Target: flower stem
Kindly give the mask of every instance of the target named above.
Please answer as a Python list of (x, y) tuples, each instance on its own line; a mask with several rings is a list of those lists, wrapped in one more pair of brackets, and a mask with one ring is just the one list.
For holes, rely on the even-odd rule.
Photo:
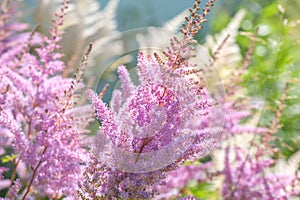
[[(32, 184), (37, 173), (37, 171), (42, 163), (44, 161), (40, 160), (37, 165), (33, 170), (33, 173), (31, 179), (29, 183), (26, 191), (22, 199), (23, 200), (25, 200), (26, 197), (30, 192)], [(43, 151), (43, 155), (46, 151), (48, 146), (46, 146)]]

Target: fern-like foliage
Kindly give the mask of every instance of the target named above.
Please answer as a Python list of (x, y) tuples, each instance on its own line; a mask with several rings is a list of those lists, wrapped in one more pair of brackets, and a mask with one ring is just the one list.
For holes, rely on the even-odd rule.
[[(139, 47), (143, 52), (148, 53), (152, 53), (157, 52), (158, 49), (162, 49), (166, 48), (169, 44), (169, 39), (177, 35), (178, 35), (178, 31), (184, 21), (184, 17), (189, 13), (187, 11), (183, 11), (168, 21), (164, 22), (162, 27), (158, 27), (148, 28), (146, 33), (144, 34), (141, 33), (136, 35), (136, 39), (138, 43)], [(147, 49), (142, 49), (145, 48)]]
[(210, 35), (206, 36), (206, 40), (204, 45), (209, 51), (214, 52), (212, 56), (215, 61), (214, 64), (217, 69), (221, 75), (223, 80), (229, 79), (227, 77), (231, 74), (233, 70), (237, 70), (238, 65), (242, 58), (241, 54), (240, 49), (236, 41), (236, 37), (238, 36), (238, 31), (241, 22), (245, 14), (245, 10), (240, 10), (220, 33), (214, 35)]
[[(119, 0), (110, 0), (104, 9), (102, 8), (99, 2), (95, 0), (76, 0), (70, 1), (70, 5), (65, 18), (65, 23), (62, 28), (67, 36), (61, 40), (62, 51), (65, 56), (63, 59), (67, 64), (67, 68), (64, 72), (64, 76), (70, 76), (75, 70), (76, 64), (80, 61), (80, 57), (89, 44), (93, 42), (93, 50), (90, 55), (90, 60), (84, 77), (88, 77), (88, 84), (94, 85), (98, 78), (98, 76), (105, 70), (100, 68), (106, 65), (104, 61), (117, 55), (122, 51), (123, 47), (122, 42), (114, 39), (118, 37), (117, 24), (115, 17)], [(38, 1), (38, 8), (34, 13), (33, 23), (41, 25), (38, 29), (41, 33), (46, 31), (54, 12), (60, 4), (62, 0), (55, 0), (51, 1), (47, 0)]]

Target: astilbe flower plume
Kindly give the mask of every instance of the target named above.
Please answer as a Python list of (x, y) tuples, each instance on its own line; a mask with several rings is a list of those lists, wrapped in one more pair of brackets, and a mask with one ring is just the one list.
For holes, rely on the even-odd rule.
[[(234, 199), (238, 200), (243, 199), (289, 199), (300, 194), (296, 185), (299, 183), (299, 175), (290, 173), (286, 174), (281, 172), (275, 174), (273, 168), (276, 161), (272, 157), (276, 149), (271, 144), (275, 138), (274, 135), (280, 127), (280, 116), (284, 105), (284, 101), (287, 97), (287, 84), (284, 90), (276, 113), (270, 127), (257, 127), (252, 124), (249, 125), (241, 123), (245, 117), (253, 118), (252, 107), (247, 104), (248, 98), (244, 96), (238, 98), (237, 94), (241, 94), (244, 88), (239, 84), (243, 80), (239, 77), (245, 73), (245, 69), (250, 62), (254, 46), (253, 40), (240, 68), (235, 68), (226, 73), (231, 75), (223, 78), (229, 79), (224, 81), (227, 92), (225, 108), (226, 114), (225, 123), (223, 128), (222, 141), (221, 145), (212, 154), (211, 159), (213, 160), (203, 163), (197, 163), (187, 166), (183, 166), (168, 174), (164, 186), (157, 185), (162, 194), (160, 195), (161, 199), (168, 197), (169, 198), (179, 195), (181, 191), (188, 189), (187, 183), (193, 180), (199, 183), (216, 183), (212, 190), (219, 190), (220, 198), (229, 200)], [(217, 51), (227, 51), (226, 45), (229, 35), (220, 42), (220, 46), (216, 47)], [(213, 56), (217, 69), (221, 68), (225, 66), (219, 64), (217, 56)], [(189, 171), (192, 166), (195, 171), (199, 171), (200, 179)], [(236, 61), (231, 63), (230, 67), (236, 67), (240, 64)], [(222, 60), (228, 57), (215, 52), (212, 55), (220, 55)], [(235, 27), (237, 32), (238, 26)]]
[(224, 168), (221, 172), (225, 179), (222, 185), (222, 192), (224, 199), (280, 199), (289, 199), (300, 194), (299, 188), (295, 187), (299, 181), (299, 174), (292, 172), (288, 173), (278, 172), (274, 173), (274, 166), (277, 162), (272, 158), (277, 148), (270, 144), (276, 138), (270, 134), (275, 134), (279, 129), (278, 125), (280, 122), (279, 117), (280, 117), (287, 94), (288, 85), (287, 83), (280, 101), (278, 110), (276, 112), (271, 126), (264, 129), (261, 133), (261, 141), (256, 141), (253, 136), (251, 154), (247, 148), (247, 150), (237, 146), (232, 146), (234, 147), (227, 146), (225, 150), (225, 163)]
[[(197, 14), (199, 1), (195, 2), (194, 8), (190, 10), (192, 16), (182, 30), (183, 36), (181, 40), (174, 37), (171, 41), (171, 46), (164, 52), (165, 58), (160, 58), (156, 52), (153, 56), (140, 53), (138, 57), (138, 68), (139, 84), (135, 86), (132, 82), (125, 66), (119, 66), (118, 71), (121, 82), (121, 90), (114, 90), (110, 109), (95, 92), (89, 90), (87, 94), (95, 109), (99, 120), (101, 124), (97, 141), (91, 152), (90, 161), (84, 173), (85, 179), (81, 184), (77, 195), (82, 199), (106, 199), (110, 198), (135, 199), (148, 199), (156, 194), (153, 184), (163, 181), (165, 173), (174, 169), (187, 160), (194, 160), (201, 156), (206, 155), (216, 143), (218, 138), (215, 134), (209, 131), (208, 118), (216, 102), (210, 96), (201, 79), (197, 79), (194, 75), (202, 71), (189, 61), (193, 56), (193, 37), (202, 27), (202, 23), (214, 1), (208, 1), (202, 15)], [(96, 143), (101, 143), (101, 136), (108, 138), (116, 148), (137, 154), (135, 163), (139, 163), (141, 154), (159, 151), (180, 137), (186, 148), (178, 157), (159, 169), (138, 173), (122, 171), (114, 168), (100, 158), (99, 151), (104, 150)], [(160, 155), (161, 161), (157, 160), (157, 165), (167, 159)], [(112, 154), (116, 153), (113, 147), (108, 153)], [(174, 154), (181, 149), (175, 147)]]
[[(89, 106), (75, 107), (74, 96), (76, 91), (82, 88), (81, 79), (78, 75), (74, 78), (63, 78), (61, 74), (65, 67), (64, 63), (59, 59), (63, 56), (57, 52), (60, 48), (58, 44), (63, 33), (58, 31), (63, 22), (63, 17), (69, 1), (65, 0), (54, 21), (54, 27), (50, 29), (50, 36), (48, 37), (35, 33), (17, 33), (26, 29), (27, 25), (16, 23), (12, 20), (15, 13), (12, 5), (1, 10), (0, 39), (0, 88), (1, 92), (0, 101), (0, 128), (1, 146), (11, 150), (15, 156), (10, 160), (13, 164), (11, 180), (11, 190), (7, 193), (7, 197), (22, 199), (26, 199), (30, 196), (41, 197), (58, 198), (76, 194), (77, 182), (80, 177), (80, 162), (83, 162), (85, 151), (80, 140), (80, 134), (86, 132), (86, 123), (83, 125), (78, 122), (78, 113), (87, 113), (88, 119), (92, 113)], [(21, 195), (17, 189), (21, 188), (21, 182), (24, 189)], [(21, 165), (26, 167), (22, 170), (20, 169)], [(16, 173), (24, 170), (26, 173)]]
[(233, 160), (230, 160), (229, 156), (230, 154), (230, 150), (228, 146), (226, 149), (225, 167), (223, 173), (225, 177), (222, 190), (223, 198), (227, 200), (232, 199), (288, 199), (292, 196), (297, 192), (291, 187), (296, 179), (292, 176), (289, 176), (277, 174), (267, 174), (264, 172), (266, 168), (270, 167), (274, 162), (274, 160), (265, 158), (259, 155), (254, 158), (249, 157), (246, 152), (242, 149), (238, 147), (234, 148), (234, 152), (235, 156)]

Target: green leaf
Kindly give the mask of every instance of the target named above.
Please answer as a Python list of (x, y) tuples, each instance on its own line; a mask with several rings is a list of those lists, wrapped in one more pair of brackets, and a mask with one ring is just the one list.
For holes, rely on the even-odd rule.
[(215, 189), (212, 184), (208, 183), (202, 183), (194, 184), (196, 183), (191, 181), (188, 185), (186, 189), (187, 191), (187, 193), (192, 194), (194, 197), (204, 199), (210, 200), (214, 200), (217, 199), (217, 191), (216, 193)]
[(6, 155), (1, 158), (1, 162), (4, 163), (6, 163), (14, 160), (17, 156), (17, 154), (13, 154), (11, 155)]

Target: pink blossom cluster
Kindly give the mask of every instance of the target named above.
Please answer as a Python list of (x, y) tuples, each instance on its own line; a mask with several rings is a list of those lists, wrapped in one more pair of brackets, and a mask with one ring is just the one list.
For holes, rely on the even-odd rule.
[[(98, 194), (103, 198), (111, 196), (115, 196), (121, 198), (148, 198), (154, 195), (156, 190), (153, 189), (148, 191), (154, 184), (163, 180), (165, 173), (176, 168), (182, 163), (187, 160), (193, 160), (207, 153), (213, 146), (217, 139), (208, 131), (208, 127), (203, 125), (207, 120), (207, 116), (215, 103), (209, 96), (207, 89), (201, 88), (194, 84), (192, 78), (179, 74), (186, 69), (181, 69), (180, 73), (168, 66), (162, 66), (151, 56), (145, 57), (141, 52), (138, 57), (138, 73), (140, 82), (138, 86), (134, 86), (125, 67), (121, 65), (118, 70), (121, 81), (121, 86), (122, 90), (114, 90), (111, 109), (98, 97), (96, 93), (90, 90), (88, 92), (88, 96), (97, 111), (97, 116), (101, 123), (100, 129), (98, 133), (98, 137), (102, 135), (112, 141), (114, 148), (121, 148), (134, 153), (136, 159), (132, 160), (132, 165), (140, 162), (139, 159), (140, 154), (153, 152), (162, 150), (171, 143), (178, 138), (184, 141), (184, 146), (187, 148), (173, 160), (167, 162), (158, 170), (149, 169), (149, 172), (135, 173), (126, 172), (127, 167), (123, 168), (125, 172), (121, 172), (113, 168), (102, 159), (101, 172), (104, 177), (108, 177), (99, 188), (107, 187)], [(159, 162), (165, 161), (163, 153), (158, 155), (157, 159), (154, 164), (159, 166)], [(177, 145), (171, 149), (173, 155), (181, 151)], [(81, 195), (92, 195), (94, 190), (85, 190)], [(144, 164), (148, 167), (152, 164), (148, 159)], [(107, 153), (112, 154), (116, 153), (112, 147)], [(94, 152), (97, 156), (97, 151), (102, 148), (97, 148)], [(104, 157), (100, 153), (98, 160)], [(130, 165), (130, 161), (128, 158), (126, 165)], [(120, 177), (124, 177), (120, 180), (112, 177)], [(116, 189), (112, 189), (106, 188), (112, 186)]]
[[(87, 106), (75, 107), (73, 97), (75, 92), (82, 87), (79, 79), (67, 78), (62, 77), (61, 73), (65, 67), (64, 63), (59, 59), (64, 56), (57, 52), (62, 34), (58, 29), (63, 24), (63, 16), (69, 2), (66, 1), (54, 20), (54, 27), (50, 29), (50, 36), (46, 37), (35, 32), (27, 32), (28, 25), (20, 23), (15, 23), (13, 19), (16, 12), (12, 4), (2, 8), (0, 18), (0, 88), (1, 92), (0, 101), (0, 147), (3, 153), (11, 151), (12, 155), (8, 161), (13, 163), (11, 170), (11, 177), (7, 177), (10, 189), (5, 196), (9, 199), (26, 199), (30, 196), (47, 196), (51, 198), (60, 198), (64, 196), (76, 196), (77, 183), (80, 179), (80, 163), (84, 161), (85, 150), (82, 143), (80, 135), (85, 132), (86, 127), (80, 125), (77, 120), (79, 114), (92, 111)], [(2, 173), (9, 168), (1, 168)]]

